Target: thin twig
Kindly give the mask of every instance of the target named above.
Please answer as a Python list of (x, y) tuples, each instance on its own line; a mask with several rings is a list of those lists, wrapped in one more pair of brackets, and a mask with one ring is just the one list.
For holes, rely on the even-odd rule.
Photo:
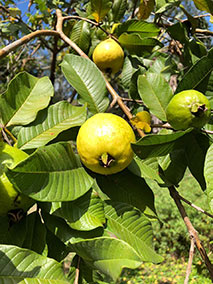
[(191, 236), (191, 242), (189, 254), (189, 258), (186, 272), (186, 276), (184, 282), (184, 284), (188, 284), (189, 280), (189, 277), (191, 273), (192, 268), (192, 264), (194, 255), (195, 245), (195, 240), (193, 236)]
[(197, 232), (193, 226), (180, 200), (178, 193), (175, 188), (174, 186), (169, 186), (171, 187), (168, 187), (171, 196), (175, 202), (176, 205), (183, 219), (188, 231), (191, 237), (192, 236), (193, 236), (197, 248), (209, 272), (211, 278), (213, 281), (213, 266), (209, 259), (209, 258), (200, 240)]
[(75, 274), (75, 279), (73, 284), (78, 284), (79, 280), (79, 275), (80, 271), (79, 266), (80, 268), (80, 258), (78, 255), (78, 261)]
[(7, 128), (3, 126), (3, 130), (6, 134), (10, 136), (10, 137), (13, 141), (15, 144), (17, 141), (17, 140), (13, 135)]
[(46, 35), (53, 36), (58, 36), (58, 32), (53, 30), (38, 30), (36, 31), (26, 35), (20, 39), (17, 40), (8, 45), (1, 49), (0, 50), (0, 59), (1, 59), (20, 46), (28, 42), (34, 38), (43, 35), (48, 36)]

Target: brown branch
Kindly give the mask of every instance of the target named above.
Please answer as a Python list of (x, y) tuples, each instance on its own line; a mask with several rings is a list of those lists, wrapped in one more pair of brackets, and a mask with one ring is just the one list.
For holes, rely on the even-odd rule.
[(58, 49), (57, 45), (58, 43), (58, 37), (55, 37), (54, 39), (54, 43), (52, 55), (51, 65), (50, 72), (50, 79), (53, 85), (54, 85), (55, 79), (55, 72), (57, 59)]
[(207, 268), (209, 272), (211, 278), (213, 281), (213, 266), (209, 259), (207, 254), (200, 240), (197, 232), (193, 226), (180, 200), (178, 193), (175, 188), (174, 186), (169, 186), (171, 187), (168, 187), (171, 196), (175, 202), (176, 205), (183, 219), (189, 233), (194, 239), (196, 246)]
[(40, 35), (58, 36), (58, 32), (57, 31), (49, 30), (38, 30), (36, 31), (31, 33), (27, 35), (26, 35), (20, 39), (17, 40), (1, 49), (0, 50), (0, 59), (1, 59), (20, 46), (28, 42), (34, 38), (37, 37), (42, 36)]
[(79, 270), (80, 264), (80, 258), (78, 255), (78, 261), (76, 269), (75, 278), (75, 279), (73, 284), (78, 284), (79, 282), (79, 278), (80, 268)]
[(184, 284), (188, 284), (189, 280), (189, 277), (191, 273), (192, 265), (194, 254), (195, 244), (195, 240), (193, 236), (191, 236), (191, 242), (189, 254), (189, 258), (186, 272), (186, 276), (184, 282)]

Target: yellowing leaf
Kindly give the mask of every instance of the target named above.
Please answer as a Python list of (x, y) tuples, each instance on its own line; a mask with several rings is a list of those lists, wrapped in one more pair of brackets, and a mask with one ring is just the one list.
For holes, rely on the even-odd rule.
[(208, 12), (211, 14), (213, 14), (213, 1), (211, 0), (194, 0), (195, 6), (200, 10)]
[(135, 117), (133, 117), (130, 121), (132, 125), (139, 129), (143, 130), (145, 132), (150, 132), (151, 130), (150, 123), (151, 125), (151, 118), (150, 114), (146, 111), (142, 111), (138, 113), (137, 113)]
[(112, 5), (112, 1), (110, 0), (90, 0), (91, 4), (91, 9), (92, 15), (96, 21), (96, 22), (100, 22), (106, 15), (109, 11)]
[(137, 15), (139, 19), (143, 19), (143, 20), (147, 19), (150, 15), (153, 9), (154, 9), (155, 1), (156, 0), (141, 0), (140, 2), (138, 15)]

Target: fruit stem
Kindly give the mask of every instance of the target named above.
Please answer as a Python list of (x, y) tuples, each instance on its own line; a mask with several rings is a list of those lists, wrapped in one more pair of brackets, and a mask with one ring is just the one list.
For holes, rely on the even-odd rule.
[(111, 166), (111, 165), (115, 160), (111, 155), (105, 152), (105, 153), (102, 154), (99, 159), (100, 163), (100, 165), (104, 167), (105, 168), (107, 168)]

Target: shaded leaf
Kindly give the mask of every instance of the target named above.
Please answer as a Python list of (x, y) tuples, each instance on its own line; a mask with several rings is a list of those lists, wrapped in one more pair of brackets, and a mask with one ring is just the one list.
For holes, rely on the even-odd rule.
[(54, 260), (38, 254), (29, 250), (10, 245), (0, 245), (0, 278), (6, 279), (10, 279), (11, 277), (15, 277), (16, 281), (20, 281), (26, 278), (40, 278), (50, 280), (66, 281), (63, 271), (62, 265)]
[(112, 5), (112, 1), (110, 0), (90, 0), (91, 4), (91, 12), (96, 21), (96, 22), (100, 22), (106, 15), (110, 9)]
[(53, 96), (53, 87), (48, 77), (44, 77), (39, 79), (23, 71), (13, 78), (8, 87), (7, 91), (0, 96), (0, 120), (2, 124), (6, 126), (17, 125), (24, 125), (28, 124), (33, 121), (36, 117), (38, 111), (44, 108), (46, 108), (49, 103), (51, 96)]
[(127, 0), (114, 0), (113, 3), (112, 9), (113, 19), (114, 22), (119, 22), (122, 18), (124, 15), (127, 8)]
[(89, 110), (93, 113), (104, 112), (108, 106), (109, 100), (107, 97), (106, 86), (104, 78), (102, 74), (96, 66), (91, 60), (75, 55), (69, 54), (71, 55), (65, 55), (63, 62), (61, 64), (63, 73), (70, 84), (75, 88), (78, 93), (88, 105)]
[(90, 44), (90, 27), (88, 23), (84, 21), (80, 21), (76, 22), (72, 29), (71, 36), (70, 34), (70, 39), (74, 42), (85, 52), (87, 52), (89, 48)]
[(108, 221), (106, 230), (109, 234), (113, 234), (117, 238), (122, 240), (128, 243), (132, 247), (136, 250), (142, 261), (147, 261), (157, 263), (161, 262), (163, 259), (158, 254), (154, 252), (152, 245), (152, 237), (153, 239), (152, 231), (152, 227), (150, 222), (147, 217), (138, 210), (124, 203), (118, 202), (114, 202), (106, 201), (105, 209), (105, 213)]
[(86, 172), (82, 166), (78, 157), (74, 154), (70, 144), (65, 142), (59, 143), (41, 147), (30, 156), (14, 168), (8, 170), (7, 175), (10, 180), (16, 187), (20, 191), (26, 195), (30, 196), (35, 199), (41, 201), (68, 201), (76, 199), (88, 191), (92, 187), (93, 180)]
[(23, 149), (31, 149), (40, 147), (45, 145), (52, 140), (58, 136), (61, 132), (73, 127), (80, 126), (86, 119), (86, 107), (81, 107), (73, 106), (65, 101), (61, 101), (57, 103), (44, 110), (40, 111), (35, 121), (28, 126), (22, 127), (18, 135), (17, 147)]
[(163, 76), (163, 75), (155, 73), (149, 73), (149, 72), (144, 75), (139, 75), (138, 80), (138, 90), (139, 94), (145, 105), (149, 108), (150, 112), (159, 118), (160, 120), (165, 121), (167, 120), (166, 115), (166, 108), (173, 95), (172, 90), (168, 83)]
[(213, 212), (213, 143), (209, 148), (206, 155), (204, 166), (204, 174), (207, 187), (207, 193), (209, 206), (212, 212)]
[(213, 4), (212, 0), (193, 0), (197, 9), (208, 12), (211, 14), (213, 14)]
[(143, 20), (147, 19), (150, 15), (154, 8), (155, 2), (155, 0), (140, 0), (139, 10), (138, 15), (137, 15), (139, 19), (143, 19)]

